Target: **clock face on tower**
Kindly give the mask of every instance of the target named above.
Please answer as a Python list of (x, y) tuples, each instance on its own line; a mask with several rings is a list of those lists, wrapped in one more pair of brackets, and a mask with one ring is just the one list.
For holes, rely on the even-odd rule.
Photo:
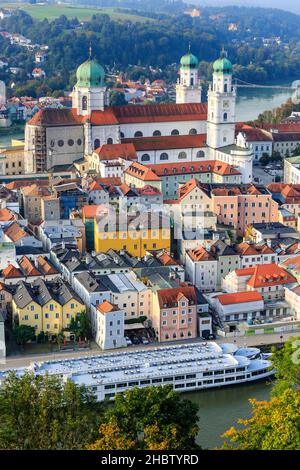
[(224, 109), (228, 109), (229, 107), (229, 101), (227, 100), (225, 101), (223, 101), (223, 107)]

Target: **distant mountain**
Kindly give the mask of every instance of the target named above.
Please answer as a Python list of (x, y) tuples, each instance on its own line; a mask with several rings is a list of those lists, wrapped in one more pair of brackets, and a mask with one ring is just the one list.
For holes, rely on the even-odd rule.
[(245, 0), (192, 0), (194, 1), (187, 0), (183, 0), (187, 3), (193, 3), (200, 6), (215, 6), (217, 7), (230, 6), (234, 5), (251, 7), (253, 6), (257, 7), (270, 8), (276, 8), (300, 14), (300, 4), (299, 0), (248, 0), (246, 3)]

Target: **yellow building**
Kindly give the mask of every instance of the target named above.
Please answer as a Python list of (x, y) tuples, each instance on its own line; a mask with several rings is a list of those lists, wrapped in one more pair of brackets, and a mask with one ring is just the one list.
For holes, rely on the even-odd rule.
[(78, 313), (86, 311), (86, 307), (79, 298), (68, 285), (59, 278), (51, 282), (46, 282), (42, 279), (38, 279), (31, 285), (21, 281), (18, 286), (13, 298), (12, 305), (14, 324), (31, 326), (35, 328), (37, 334), (43, 332), (52, 335), (56, 334), (69, 327), (72, 318), (75, 318)]
[(111, 215), (105, 216), (99, 220), (95, 219), (94, 228), (94, 246), (96, 252), (106, 252), (111, 249), (118, 251), (127, 250), (131, 255), (142, 258), (148, 251), (160, 251), (164, 249), (169, 252), (170, 250), (170, 227), (169, 220), (156, 213), (147, 212), (136, 216), (127, 216), (127, 223), (122, 223), (121, 217), (117, 213), (115, 218)]
[(0, 158), (3, 159), (2, 162), (4, 165), (4, 175), (20, 175), (25, 173), (24, 168), (24, 145), (17, 145), (5, 149), (1, 149), (0, 154)]

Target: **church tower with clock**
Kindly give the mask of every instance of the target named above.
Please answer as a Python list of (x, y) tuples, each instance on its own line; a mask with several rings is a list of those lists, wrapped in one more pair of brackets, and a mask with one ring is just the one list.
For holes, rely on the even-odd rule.
[(222, 51), (220, 58), (214, 62), (213, 69), (213, 83), (208, 92), (208, 105), (207, 128), (207, 144), (210, 148), (215, 149), (234, 144), (235, 140), (235, 119), (236, 90), (232, 83), (232, 65), (227, 56), (226, 52)]

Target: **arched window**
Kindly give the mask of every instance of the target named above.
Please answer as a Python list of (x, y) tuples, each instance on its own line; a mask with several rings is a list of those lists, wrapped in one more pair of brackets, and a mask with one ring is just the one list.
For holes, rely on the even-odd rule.
[(166, 153), (162, 153), (160, 156), (160, 160), (168, 160), (168, 154)]
[(190, 129), (189, 133), (190, 135), (194, 135), (197, 134), (197, 130), (195, 128), (191, 128), (193, 129)]
[(138, 138), (139, 137), (143, 137), (143, 133), (140, 131), (136, 131), (134, 135), (134, 137)]
[(87, 96), (83, 96), (82, 99), (82, 110), (87, 110)]
[(122, 138), (126, 137), (125, 136), (123, 132), (120, 132), (121, 139)]
[(178, 159), (186, 159), (187, 157), (187, 153), (183, 151), (178, 154)]
[(177, 336), (176, 333), (173, 333), (173, 337), (175, 340)]
[(161, 132), (158, 130), (156, 130), (153, 132), (153, 136), (161, 136)]
[(185, 337), (184, 336), (184, 332), (181, 332), (180, 335), (181, 338)]
[(141, 158), (142, 163), (143, 162), (148, 161), (150, 161), (150, 155), (148, 154), (143, 154)]
[(228, 89), (228, 85), (226, 84), (224, 84), (224, 92), (227, 93)]
[(204, 151), (199, 150), (198, 152), (197, 150), (196, 157), (199, 158), (204, 158), (205, 156), (205, 155)]
[(113, 139), (112, 138), (108, 138), (107, 140), (107, 144), (113, 144)]
[(94, 149), (96, 149), (100, 147), (100, 140), (99, 139), (95, 139), (94, 142)]
[(226, 121), (227, 121), (228, 117), (228, 115), (229, 114), (225, 113), (223, 115), (223, 120)]
[(193, 85), (194, 87), (194, 79), (195, 78), (191, 77), (191, 83), (190, 81), (192, 87)]
[(169, 339), (169, 335), (167, 333), (165, 336), (166, 341), (167, 340)]
[(173, 129), (171, 133), (171, 135), (179, 135), (179, 131), (177, 129)]

